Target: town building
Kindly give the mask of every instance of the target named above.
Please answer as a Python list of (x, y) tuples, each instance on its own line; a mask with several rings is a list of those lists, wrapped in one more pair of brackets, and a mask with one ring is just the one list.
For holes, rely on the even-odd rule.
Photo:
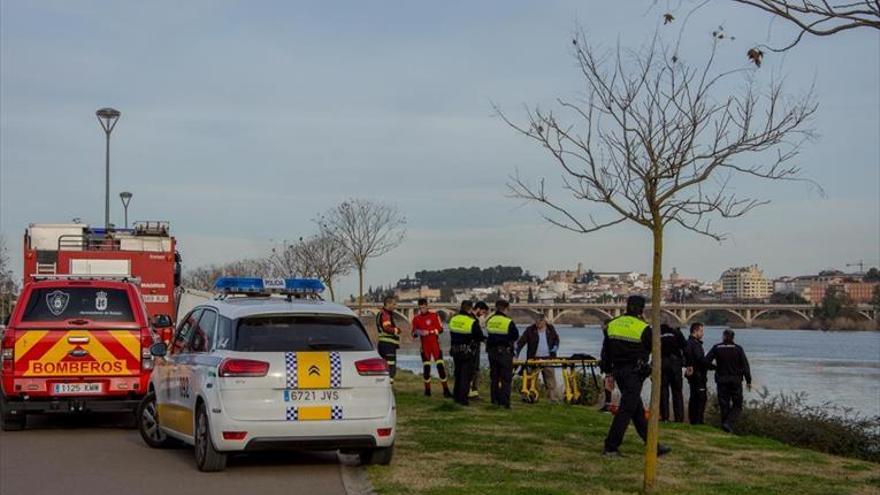
[(721, 275), (722, 293), (722, 297), (726, 299), (745, 300), (756, 300), (769, 298), (774, 289), (773, 283), (767, 279), (757, 265), (730, 268)]

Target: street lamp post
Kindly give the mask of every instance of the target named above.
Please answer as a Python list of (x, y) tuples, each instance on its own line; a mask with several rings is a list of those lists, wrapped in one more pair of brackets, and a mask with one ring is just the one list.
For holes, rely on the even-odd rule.
[(107, 107), (96, 110), (96, 115), (106, 135), (105, 190), (105, 232), (109, 232), (110, 226), (110, 160), (109, 155), (110, 135), (118, 120), (121, 114), (119, 111), (112, 108)]
[(132, 193), (127, 191), (122, 191), (119, 195), (123, 205), (124, 209), (124, 221), (125, 229), (128, 229), (128, 219), (127, 210), (133, 195)]

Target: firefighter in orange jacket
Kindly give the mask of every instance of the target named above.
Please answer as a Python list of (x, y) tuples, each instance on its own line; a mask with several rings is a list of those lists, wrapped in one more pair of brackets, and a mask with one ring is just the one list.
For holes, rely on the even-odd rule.
[(396, 357), (400, 342), (400, 330), (395, 323), (393, 313), (396, 308), (396, 298), (393, 296), (387, 296), (383, 301), (383, 307), (376, 317), (378, 341), (377, 348), (378, 353), (388, 364), (390, 380), (393, 385), (396, 372)]
[(431, 396), (431, 368), (432, 364), (436, 365), (438, 374), (443, 388), (443, 396), (450, 399), (452, 395), (448, 387), (447, 378), (444, 361), (439, 341), (439, 335), (444, 330), (438, 314), (429, 310), (427, 299), (421, 297), (418, 301), (419, 312), (412, 318), (412, 338), (420, 337), (423, 368), (424, 390), (424, 396)]

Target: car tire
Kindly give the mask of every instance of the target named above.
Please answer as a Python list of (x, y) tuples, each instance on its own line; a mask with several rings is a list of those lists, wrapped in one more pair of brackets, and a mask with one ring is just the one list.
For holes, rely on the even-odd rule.
[(362, 465), (389, 465), (393, 457), (394, 448), (393, 444), (392, 446), (375, 448), (359, 452), (360, 461)]
[(0, 418), (0, 428), (3, 431), (16, 431), (23, 430), (26, 425), (26, 416), (22, 415), (18, 415), (14, 416), (4, 412)]
[(144, 442), (152, 448), (164, 448), (170, 446), (173, 442), (171, 438), (160, 429), (159, 424), (158, 410), (154, 391), (150, 392), (142, 400), (135, 411), (136, 425)]
[(197, 409), (194, 437), (196, 463), (199, 470), (205, 472), (215, 472), (224, 470), (226, 465), (227, 455), (216, 450), (211, 439), (211, 431), (206, 408), (204, 403), (199, 403)]

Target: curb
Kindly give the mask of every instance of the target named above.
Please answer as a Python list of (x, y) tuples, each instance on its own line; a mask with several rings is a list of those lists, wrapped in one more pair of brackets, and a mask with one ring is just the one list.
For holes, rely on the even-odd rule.
[(356, 455), (342, 454), (338, 454), (340, 474), (345, 491), (347, 495), (375, 495), (376, 493), (373, 489), (366, 472), (366, 469), (360, 465), (359, 457)]

